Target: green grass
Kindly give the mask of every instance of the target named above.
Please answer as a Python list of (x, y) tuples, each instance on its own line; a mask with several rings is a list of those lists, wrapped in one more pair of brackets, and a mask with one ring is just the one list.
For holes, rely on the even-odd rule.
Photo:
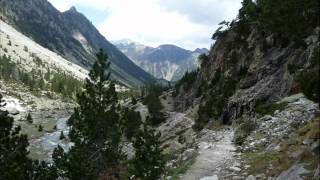
[(287, 102), (275, 103), (269, 104), (262, 101), (258, 101), (256, 104), (255, 109), (255, 111), (259, 114), (263, 116), (266, 115), (273, 115), (273, 114), (276, 110), (283, 111), (286, 107), (288, 104)]
[(235, 132), (234, 136), (234, 140), (235, 144), (240, 145), (242, 145), (245, 140), (250, 134), (251, 132), (255, 130), (257, 125), (255, 121), (248, 119), (244, 120), (243, 121), (238, 127)]
[(243, 159), (244, 159), (246, 163), (250, 165), (250, 166), (247, 170), (249, 174), (251, 174), (255, 175), (263, 173), (267, 175), (268, 176), (273, 176), (277, 175), (282, 171), (283, 171), (289, 168), (292, 163), (291, 159), (286, 157), (288, 156), (284, 153), (278, 152), (249, 152), (241, 154)]
[(170, 169), (168, 173), (168, 176), (171, 176), (171, 180), (176, 180), (180, 179), (180, 175), (181, 175), (187, 172), (187, 171), (195, 162), (198, 155), (199, 154), (195, 152), (192, 157), (191, 159), (181, 162), (180, 161), (180, 165), (179, 163), (176, 168)]
[[(319, 153), (313, 154), (307, 147), (302, 144), (303, 140), (308, 139), (320, 139), (320, 131), (319, 127), (320, 123), (320, 117), (318, 114), (312, 121), (306, 124), (299, 128), (293, 133), (284, 141), (280, 142), (280, 150), (278, 151), (265, 152), (265, 149), (258, 149), (258, 152), (248, 152), (242, 153), (242, 159), (250, 166), (247, 170), (248, 173), (255, 175), (263, 173), (268, 176), (278, 176), (281, 172), (286, 170), (296, 163), (302, 163), (306, 164), (305, 168), (309, 169), (311, 172), (317, 168), (320, 161), (320, 157)], [(307, 178), (312, 176), (311, 174), (307, 174), (306, 177)]]

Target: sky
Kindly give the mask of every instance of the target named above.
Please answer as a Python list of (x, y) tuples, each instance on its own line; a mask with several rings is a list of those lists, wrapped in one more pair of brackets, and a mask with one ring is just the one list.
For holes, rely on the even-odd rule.
[(49, 0), (49, 2), (62, 12), (70, 9), (70, 7), (75, 6), (77, 10), (85, 15), (109, 41), (114, 41), (124, 39), (129, 39), (150, 46), (156, 47), (162, 44), (173, 44), (191, 50), (198, 48), (209, 48), (213, 42), (211, 37), (221, 21), (225, 20), (229, 21), (236, 18), (238, 11), (241, 6), (241, 0)]

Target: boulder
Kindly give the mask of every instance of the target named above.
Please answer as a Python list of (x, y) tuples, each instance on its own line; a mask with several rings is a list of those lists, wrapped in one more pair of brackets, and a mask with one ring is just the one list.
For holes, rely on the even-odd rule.
[(5, 109), (7, 110), (9, 114), (14, 115), (18, 115), (20, 113), (18, 109), (13, 107), (9, 107)]
[(245, 179), (248, 180), (256, 180), (255, 176), (251, 175), (250, 175)]
[(292, 166), (288, 169), (289, 170), (284, 171), (278, 176), (276, 180), (289, 180), (287, 179), (294, 180), (303, 180), (302, 174), (303, 175), (310, 173), (310, 171), (305, 169), (303, 164), (297, 164)]
[(218, 176), (216, 175), (212, 175), (214, 176), (209, 176), (201, 178), (200, 180), (219, 180)]

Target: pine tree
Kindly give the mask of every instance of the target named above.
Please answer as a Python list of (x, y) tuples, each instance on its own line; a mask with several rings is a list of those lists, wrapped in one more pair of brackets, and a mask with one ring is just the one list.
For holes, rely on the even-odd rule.
[(32, 124), (33, 123), (33, 119), (30, 113), (29, 112), (26, 119), (28, 123)]
[(141, 124), (142, 124), (141, 117), (139, 112), (135, 112), (135, 111), (128, 108), (126, 108), (124, 114), (125, 132), (125, 137), (126, 135), (127, 139), (131, 140), (134, 135), (138, 132)]
[(120, 163), (124, 156), (121, 151), (120, 140), (121, 142), (121, 119), (119, 113), (117, 94), (115, 90), (115, 85), (109, 80), (110, 74), (105, 71), (111, 66), (107, 56), (101, 49), (97, 55), (97, 60), (94, 64), (92, 69), (89, 74), (89, 78), (86, 79), (85, 90), (77, 96), (79, 106), (67, 123), (72, 126), (69, 136), (75, 144), (66, 155), (60, 149), (56, 149), (55, 154), (54, 161), (60, 172), (66, 172), (61, 175), (71, 179), (95, 179), (103, 177), (111, 177), (119, 179)]
[(61, 140), (66, 138), (65, 137), (63, 131), (61, 131), (59, 139)]
[(130, 177), (133, 177), (134, 179), (149, 180), (154, 180), (160, 178), (161, 174), (163, 173), (165, 162), (161, 154), (162, 152), (161, 144), (159, 140), (161, 134), (159, 133), (156, 134), (154, 129), (149, 125), (150, 123), (148, 119), (143, 125), (143, 129), (140, 129), (138, 133), (134, 136), (133, 145), (136, 151), (135, 156), (129, 166)]
[(43, 131), (43, 126), (40, 124), (38, 127), (38, 131), (41, 132)]
[(144, 104), (146, 104), (151, 117), (150, 120), (151, 124), (154, 125), (158, 125), (164, 121), (165, 121), (165, 116), (163, 112), (161, 112), (161, 110), (163, 107), (159, 98), (163, 90), (164, 89), (160, 86), (155, 84), (150, 84), (147, 88), (147, 94), (145, 98), (144, 99)]
[(131, 98), (131, 103), (132, 105), (136, 105), (137, 103), (137, 101), (135, 97), (133, 95)]

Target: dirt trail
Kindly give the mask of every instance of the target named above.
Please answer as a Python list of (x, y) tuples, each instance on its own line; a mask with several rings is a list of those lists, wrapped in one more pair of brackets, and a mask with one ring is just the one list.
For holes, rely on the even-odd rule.
[(232, 142), (233, 135), (233, 131), (229, 129), (225, 130), (206, 132), (206, 135), (199, 139), (198, 143), (199, 149), (199, 155), (196, 160), (196, 161), (189, 169), (181, 178), (181, 180), (201, 180), (199, 179), (205, 180), (226, 179), (230, 179), (237, 174), (235, 173), (240, 170), (237, 166), (241, 166), (238, 162), (237, 154), (235, 151), (236, 149)]

